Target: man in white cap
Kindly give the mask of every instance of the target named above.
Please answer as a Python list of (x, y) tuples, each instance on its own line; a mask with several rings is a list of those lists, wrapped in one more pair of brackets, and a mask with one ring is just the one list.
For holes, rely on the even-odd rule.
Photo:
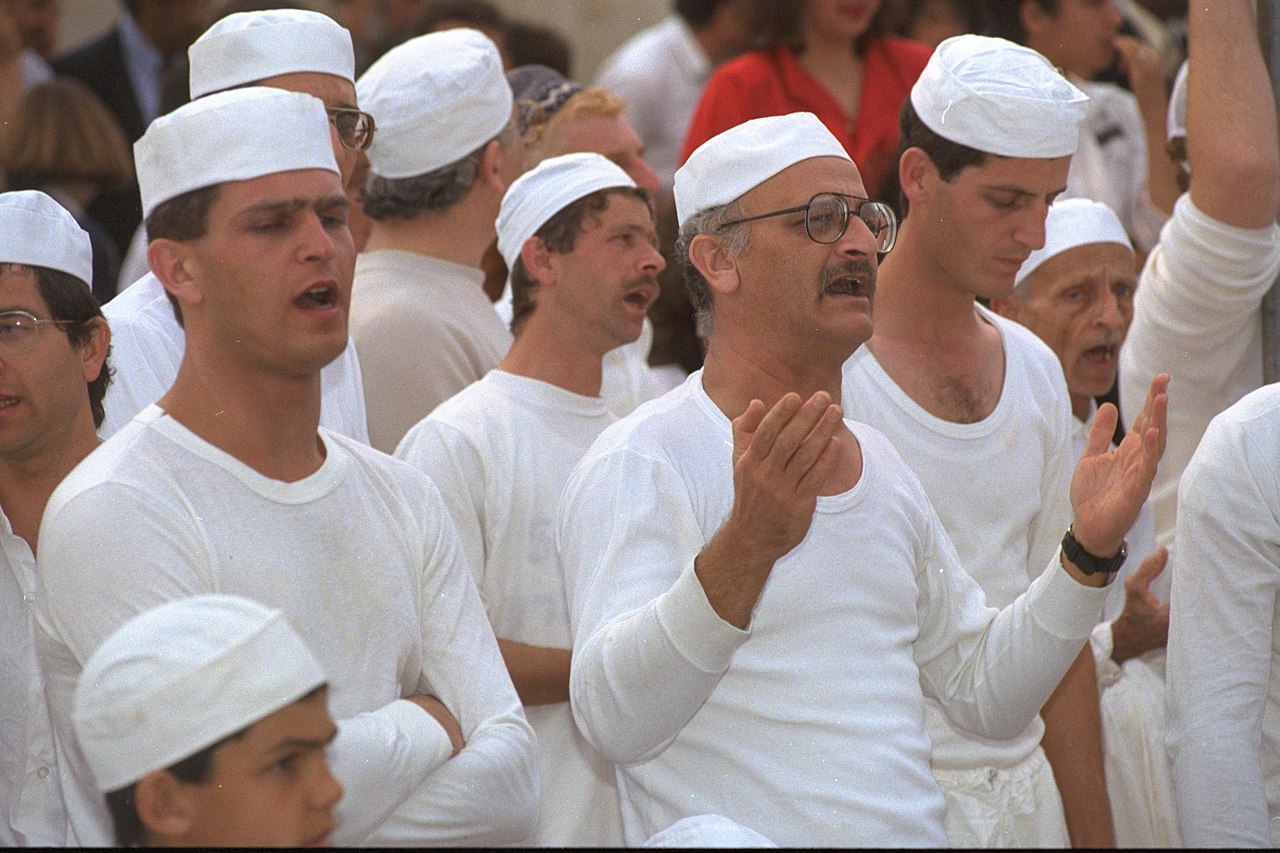
[(156, 121), (135, 148), (156, 274), (182, 305), (188, 344), (172, 390), (109, 441), (52, 496), (40, 530), (42, 600), (36, 644), (48, 682), (76, 842), (105, 843), (108, 822), (69, 732), (70, 692), (84, 661), (97, 645), (134, 613), (164, 601), (212, 591), (236, 593), (284, 610), (330, 675), (332, 709), (343, 722), (330, 756), (345, 790), (336, 842), (501, 843), (524, 840), (536, 820), (537, 786), (531, 733), (505, 669), (443, 503), (427, 477), (355, 441), (319, 427), (322, 368), (347, 346), (346, 310), (354, 261), (345, 197), (326, 131), (324, 104), (310, 95), (252, 87), (206, 96)]
[(34, 644), (37, 530), (48, 498), (60, 480), (99, 444), (94, 426), (102, 418), (102, 397), (110, 376), (106, 362), (110, 334), (89, 288), (92, 271), (90, 239), (64, 208), (43, 193), (29, 191), (0, 194), (0, 649), (0, 788), (0, 846), (62, 846), (67, 843), (66, 821), (50, 719)]
[(878, 253), (892, 249), (896, 223), (888, 206), (866, 200), (861, 178), (843, 148), (813, 115), (803, 113), (749, 121), (706, 142), (677, 173), (675, 188), (688, 281), (699, 309), (713, 316), (706, 366), (685, 384), (603, 432), (569, 480), (558, 512), (558, 534), (574, 631), (570, 702), (586, 738), (618, 766), (627, 841), (635, 844), (690, 814), (718, 813), (784, 845), (945, 845), (945, 801), (931, 772), (923, 709), (926, 695), (958, 723), (986, 737), (1008, 737), (1024, 729), (1072, 662), (1097, 618), (1110, 568), (1089, 555), (1115, 553), (1142, 501), (1159, 455), (1165, 398), (1158, 383), (1136, 429), (1116, 452), (1103, 452), (1116, 412), (1105, 406), (1074, 478), (1074, 542), (1061, 566), (1045, 573), (1013, 604), (997, 614), (967, 575), (917, 480), (878, 431), (843, 419), (839, 398), (842, 364), (869, 335)]
[[(1155, 545), (1154, 519), (1148, 501), (1127, 536), (1133, 559), (1128, 562), (1114, 583), (1103, 610), (1104, 619), (1090, 636), (1100, 694), (1106, 782), (1119, 847), (1181, 847), (1172, 789), (1172, 779), (1164, 749), (1164, 649), (1169, 624), (1169, 572), (1164, 572), (1168, 551)], [(1116, 383), (1117, 357), (1132, 319), (1137, 276), (1133, 249), (1120, 218), (1105, 204), (1084, 199), (1059, 199), (1050, 207), (1045, 226), (1046, 246), (1031, 253), (1018, 273), (1012, 295), (991, 299), (992, 310), (1029, 328), (1055, 352), (1064, 371), (1073, 413), (1073, 453), (1082, 453), (1099, 401)]]
[(515, 686), (524, 703), (541, 749), (542, 818), (533, 843), (542, 846), (620, 846), (623, 838), (613, 766), (595, 752), (576, 729), (568, 702), (571, 638), (564, 583), (555, 548), (554, 525), (556, 504), (571, 471), (602, 430), (616, 420), (600, 395), (604, 354), (637, 338), (664, 263), (657, 249), (650, 197), (617, 166), (599, 154), (581, 153), (550, 158), (514, 182), (504, 199), (497, 223), (498, 245), (512, 273), (516, 309), (515, 342), (496, 369), (440, 406), (405, 435), (396, 455), (430, 475), (439, 487), (453, 516)]
[(481, 259), (495, 238), (494, 222), (505, 190), (521, 171), (521, 147), (513, 115), (513, 100), (496, 46), (479, 31), (461, 28), (419, 36), (387, 52), (357, 81), (361, 102), (382, 118), (378, 137), (369, 149), (370, 173), (362, 192), (365, 213), (372, 221), (369, 238), (357, 261), (351, 330), (360, 354), (372, 446), (391, 454), (407, 431), (435, 407), (495, 367), (511, 344), (511, 333), (503, 326), (484, 291)]
[[(884, 432), (923, 485), (966, 569), (997, 608), (1009, 604), (1049, 565), (1054, 565), (1070, 515), (1067, 494), (1073, 462), (1070, 402), (1057, 358), (1035, 335), (975, 304), (975, 297), (1007, 296), (1025, 258), (1044, 243), (1044, 222), (1049, 204), (1064, 190), (1086, 97), (1037, 52), (1004, 40), (969, 35), (941, 42), (902, 108), (899, 174), (904, 214), (898, 249), (884, 263), (876, 301), (875, 334), (846, 364), (843, 401), (846, 412)], [(933, 743), (933, 767), (948, 798), (948, 838), (953, 846), (1113, 846), (1103, 767), (1096, 682), (1089, 650), (1085, 649), (1039, 718), (1013, 737), (977, 738), (952, 723), (936, 703), (926, 703), (926, 720)]]
[(75, 690), (72, 715), (76, 737), (111, 813), (117, 845), (129, 847), (294, 847), (327, 845), (334, 826), (333, 808), (343, 792), (330, 771), (324, 751), (339, 733), (328, 711), (326, 679), (322, 667), (281, 612), (233, 595), (203, 595), (166, 603), (135, 616), (103, 642), (87, 661)]
[[(191, 98), (246, 85), (260, 85), (313, 95), (324, 101), (330, 119), (333, 149), (345, 183), (351, 179), (359, 152), (370, 145), (375, 129), (372, 117), (358, 109), (354, 84), (354, 60), (350, 33), (323, 14), (299, 10), (235, 13), (217, 22), (189, 48)], [(165, 393), (173, 383), (186, 343), (178, 304), (170, 299), (158, 278), (149, 271), (103, 307), (113, 333), (113, 358), (119, 370), (106, 400), (107, 417), (99, 433), (108, 438)], [(322, 371), (323, 388), (322, 425), (353, 438), (368, 441), (363, 389), (354, 342)], [(256, 129), (245, 127), (244, 132), (250, 136)]]

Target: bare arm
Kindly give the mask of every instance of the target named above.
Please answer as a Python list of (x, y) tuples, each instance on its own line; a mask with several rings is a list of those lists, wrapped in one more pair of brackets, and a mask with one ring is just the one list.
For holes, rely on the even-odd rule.
[(1164, 79), (1163, 65), (1159, 54), (1136, 39), (1126, 36), (1116, 36), (1115, 47), (1121, 59), (1122, 70), (1126, 75), (1137, 103), (1143, 126), (1147, 152), (1147, 185), (1150, 201), (1166, 215), (1171, 215), (1180, 191), (1177, 180), (1177, 168), (1166, 150), (1166, 118), (1169, 101)]
[(557, 703), (569, 701), (569, 684), (572, 650), (541, 647), (499, 638), (498, 646), (521, 702), (526, 706)]
[(1104, 774), (1099, 703), (1092, 652), (1087, 645), (1072, 665), (1041, 711), (1045, 726), (1042, 744), (1053, 771), (1062, 800), (1069, 836), (1073, 847), (1108, 848), (1115, 846), (1115, 836)]

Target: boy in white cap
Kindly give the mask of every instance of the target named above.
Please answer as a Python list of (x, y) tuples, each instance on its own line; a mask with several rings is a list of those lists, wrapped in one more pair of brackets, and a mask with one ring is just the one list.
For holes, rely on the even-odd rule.
[[(348, 203), (325, 131), (328, 121), (322, 102), (309, 95), (252, 87), (206, 96), (157, 121), (135, 148), (156, 274), (182, 305), (188, 345), (172, 390), (115, 436), (51, 498), (40, 535), (42, 600), (38, 648), (49, 685), (76, 842), (104, 843), (107, 820), (69, 736), (69, 693), (85, 659), (122, 621), (158, 602), (214, 590), (239, 594), (284, 610), (330, 674), (333, 713), (344, 722), (331, 756), (345, 790), (336, 841), (504, 843), (526, 838), (536, 818), (537, 790), (531, 732), (519, 706), (439, 494), (423, 475), (351, 439), (320, 428), (321, 367), (343, 352), (354, 250), (346, 223)], [(110, 512), (112, 525), (94, 522)]]
[(405, 435), (396, 455), (430, 475), (441, 490), (457, 526), (509, 670), (541, 749), (542, 816), (534, 844), (556, 846), (619, 846), (623, 840), (614, 769), (587, 744), (576, 729), (568, 702), (571, 638), (564, 583), (555, 548), (554, 523), (557, 500), (574, 466), (603, 429), (616, 420), (601, 396), (602, 360), (606, 353), (637, 338), (664, 263), (657, 248), (650, 198), (617, 166), (599, 154), (582, 153), (550, 158), (514, 182), (504, 199), (497, 222), (498, 246), (512, 273), (516, 309), (515, 342), (497, 368), (441, 405)]
[[(349, 32), (323, 14), (295, 9), (231, 14), (210, 27), (189, 49), (191, 98), (246, 85), (260, 85), (313, 95), (324, 101), (329, 116), (333, 150), (345, 183), (351, 179), (359, 152), (372, 143), (375, 127), (372, 117), (357, 108), (352, 42)], [(166, 392), (175, 378), (185, 346), (185, 335), (179, 310), (155, 275), (148, 271), (103, 308), (113, 331), (113, 357), (119, 371), (105, 402), (107, 415), (99, 434), (108, 438)], [(363, 391), (355, 346), (351, 343), (341, 356), (323, 368), (322, 422), (326, 427), (362, 441), (368, 440)]]
[(407, 431), (440, 403), (489, 372), (505, 354), (512, 340), (483, 290), (482, 257), (495, 238), (494, 224), (504, 192), (521, 170), (521, 147), (513, 115), (513, 99), (496, 46), (479, 31), (462, 28), (420, 36), (386, 52), (357, 82), (361, 101), (381, 119), (379, 136), (369, 150), (370, 173), (362, 192), (365, 214), (373, 221), (368, 241), (358, 260), (352, 308), (352, 332), (360, 354), (372, 446), (391, 454)]
[[(1181, 845), (1172, 793), (1172, 780), (1164, 749), (1164, 653), (1169, 617), (1169, 571), (1164, 571), (1168, 551), (1155, 545), (1154, 519), (1148, 501), (1127, 536), (1132, 559), (1126, 563), (1108, 597), (1101, 622), (1090, 636), (1098, 679), (1107, 787), (1119, 847), (1168, 847)], [(1073, 453), (1080, 455), (1097, 410), (1095, 401), (1110, 392), (1116, 382), (1117, 358), (1132, 319), (1137, 276), (1133, 249), (1120, 218), (1105, 204), (1084, 199), (1059, 199), (1048, 210), (1045, 247), (1032, 252), (1018, 273), (1012, 295), (991, 299), (994, 312), (1025, 325), (1054, 350), (1064, 371), (1073, 412)]]
[[(881, 434), (843, 418), (839, 405), (842, 363), (869, 335), (878, 253), (892, 249), (896, 223), (888, 206), (866, 200), (860, 175), (838, 141), (809, 113), (749, 121), (704, 143), (675, 176), (683, 258), (696, 305), (713, 317), (706, 366), (682, 386), (603, 432), (574, 472), (561, 499), (557, 525), (575, 637), (571, 682), (573, 712), (587, 739), (618, 766), (627, 841), (636, 844), (685, 816), (721, 814), (783, 845), (945, 845), (945, 801), (929, 769), (930, 742), (922, 718), (926, 695), (959, 723), (987, 737), (1007, 737), (1025, 728), (1086, 640), (1104, 598), (1107, 575), (1078, 554), (1041, 578), (1001, 613), (984, 606), (981, 591), (965, 573), (924, 492)], [(1155, 472), (1166, 402), (1158, 383), (1134, 433), (1116, 452), (1102, 453), (1116, 412), (1105, 407), (1075, 477), (1075, 535), (1094, 553), (1118, 548)]]
[[(1044, 243), (1044, 221), (1049, 204), (1064, 190), (1086, 98), (1038, 53), (1002, 39), (962, 35), (940, 43), (902, 108), (899, 174), (904, 214), (898, 249), (884, 263), (876, 297), (875, 334), (846, 364), (843, 403), (850, 416), (883, 431), (922, 483), (966, 569), (997, 608), (1009, 604), (1056, 559), (1070, 516), (1067, 494), (1073, 464), (1070, 405), (1058, 359), (1035, 335), (975, 304), (975, 297), (1007, 296), (1025, 258)], [(1040, 718), (1012, 737), (979, 739), (950, 722), (937, 703), (926, 703), (926, 719), (933, 743), (933, 767), (948, 798), (948, 838), (953, 846), (1113, 846), (1104, 778), (1096, 682), (1089, 651), (1084, 650)], [(1116, 549), (1093, 555), (1115, 558)]]
[(0, 194), (0, 649), (0, 825), (0, 846), (62, 846), (67, 843), (66, 820), (52, 730), (34, 644), (37, 530), (48, 499), (58, 482), (99, 444), (94, 427), (102, 418), (102, 398), (110, 376), (107, 361), (109, 331), (89, 288), (92, 271), (90, 239), (66, 210), (44, 193), (29, 191)]
[(117, 845), (150, 847), (313, 846), (328, 844), (334, 825), (333, 808), (343, 792), (330, 771), (324, 751), (339, 733), (328, 711), (326, 681), (322, 667), (280, 611), (232, 595), (203, 595), (166, 603), (133, 617), (101, 644), (88, 660), (76, 686), (72, 715), (77, 741), (110, 810)]

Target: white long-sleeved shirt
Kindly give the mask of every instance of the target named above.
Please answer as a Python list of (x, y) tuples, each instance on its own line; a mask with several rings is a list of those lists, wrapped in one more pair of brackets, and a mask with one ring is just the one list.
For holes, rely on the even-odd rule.
[(1170, 372), (1167, 442), (1151, 491), (1158, 544), (1172, 546), (1177, 505), (1178, 482), (1210, 420), (1262, 384), (1262, 345), (1261, 300), (1280, 274), (1280, 225), (1255, 230), (1235, 228), (1214, 220), (1195, 206), (1188, 194), (1180, 198), (1142, 272), (1135, 297), (1134, 318), (1120, 356), (1121, 411), (1129, 426), (1141, 408), (1153, 377), (1161, 372)]
[[(116, 433), (136, 415), (165, 395), (174, 382), (185, 351), (185, 331), (178, 322), (162, 283), (149, 271), (106, 304), (102, 309), (112, 333), (110, 359), (113, 375), (104, 399), (105, 419), (97, 433), (105, 439)], [(354, 344), (349, 338), (347, 347), (339, 357), (322, 369), (321, 426), (364, 443), (369, 442), (360, 369)]]
[[(508, 843), (526, 840), (536, 820), (538, 792), (533, 737), (506, 672), (439, 492), (424, 475), (355, 441), (320, 430), (327, 457), (317, 472), (292, 484), (269, 479), (196, 436), (153, 405), (81, 463), (51, 495), (40, 531), (37, 650), (47, 683), (74, 844), (110, 844), (110, 820), (72, 735), (69, 715), (75, 680), (90, 653), (129, 617), (164, 601), (209, 592), (238, 594), (283, 610), (329, 675), (329, 707), (340, 727), (330, 758), (346, 793), (338, 806), (337, 843)], [(467, 746), (452, 760), (448, 736), (432, 717), (401, 698), (418, 692), (437, 696), (460, 723)]]
[(1280, 416), (1280, 386), (1270, 385), (1250, 394), (1211, 422), (1181, 480), (1176, 536), (1179, 565), (1174, 577), (1167, 668), (1167, 743), (1173, 767), (1178, 812), (1184, 840), (1188, 846), (1262, 847), (1280, 845), (1280, 621), (1275, 617), (1280, 604)]
[(945, 845), (944, 800), (929, 768), (930, 742), (923, 723), (925, 696), (938, 700), (957, 723), (989, 737), (1008, 738), (1024, 730), (1074, 658), (1098, 615), (1105, 591), (1077, 585), (1064, 571), (1046, 572), (1013, 605), (998, 613), (984, 605), (981, 591), (963, 569), (919, 483), (884, 437), (870, 427), (850, 422), (862, 448), (863, 477), (845, 494), (820, 498), (805, 541), (775, 564), (746, 632), (718, 618), (693, 571), (693, 561), (723, 524), (733, 504), (731, 423), (705, 394), (699, 371), (680, 387), (603, 432), (572, 476), (561, 499), (557, 528), (575, 637), (570, 693), (574, 714), (589, 741), (618, 764), (627, 843), (638, 843), (685, 816), (719, 813), (784, 845)]
[[(554, 525), (557, 502), (571, 471), (603, 429), (615, 421), (602, 398), (582, 396), (541, 381), (496, 369), (432, 411), (404, 437), (395, 455), (429, 475), (441, 490), (497, 637), (544, 648), (567, 649), (572, 646), (563, 577), (555, 548)], [(621, 846), (623, 839), (614, 767), (593, 750), (577, 729), (567, 701), (525, 708), (539, 742), (542, 797), (541, 819), (532, 843), (538, 846)]]

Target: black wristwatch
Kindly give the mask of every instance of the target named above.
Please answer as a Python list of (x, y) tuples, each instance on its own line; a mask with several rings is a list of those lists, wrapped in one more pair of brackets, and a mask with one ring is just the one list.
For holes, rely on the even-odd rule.
[(1062, 549), (1068, 560), (1077, 567), (1086, 575), (1092, 575), (1101, 573), (1114, 574), (1121, 568), (1127, 556), (1127, 542), (1123, 541), (1117, 554), (1108, 558), (1099, 557), (1089, 552), (1078, 542), (1073, 533), (1071, 526), (1062, 539)]

